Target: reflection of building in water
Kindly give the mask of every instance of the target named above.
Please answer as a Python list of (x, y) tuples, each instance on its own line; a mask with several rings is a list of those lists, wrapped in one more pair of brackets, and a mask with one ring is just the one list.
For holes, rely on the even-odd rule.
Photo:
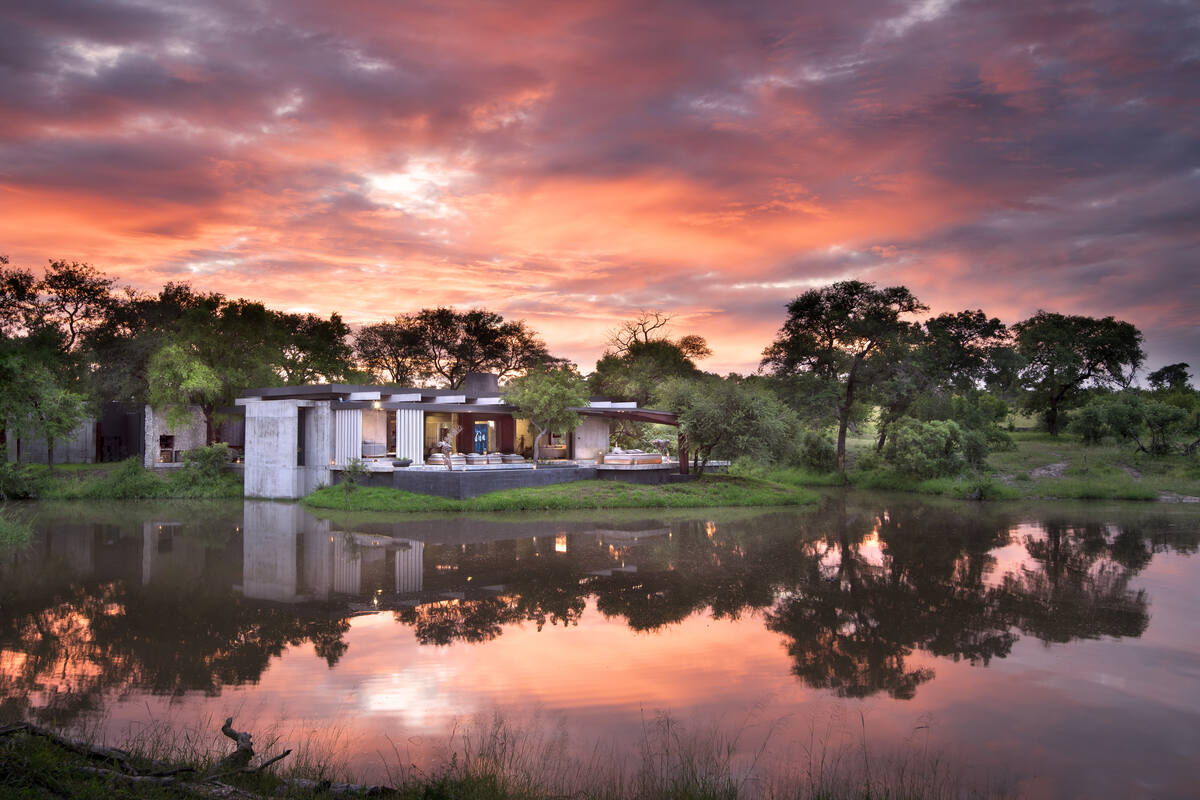
[(422, 587), (424, 543), (378, 535), (335, 531), (329, 521), (315, 518), (298, 505), (246, 500), (244, 507), (243, 564), (243, 593), (249, 598), (285, 602), (329, 599), (334, 594), (359, 595), (379, 590), (401, 593), (420, 592)]

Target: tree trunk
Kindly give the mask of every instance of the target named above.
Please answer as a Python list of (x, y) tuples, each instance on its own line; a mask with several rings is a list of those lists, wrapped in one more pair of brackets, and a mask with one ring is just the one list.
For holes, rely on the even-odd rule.
[(534, 468), (537, 468), (540, 452), (540, 448), (539, 444), (541, 439), (545, 432), (545, 429), (538, 428), (538, 432), (535, 436), (533, 443), (533, 456)]
[(215, 409), (211, 404), (207, 404), (200, 407), (204, 416), (206, 429), (205, 438), (205, 442), (206, 446), (214, 443), (216, 430), (213, 418)]
[(678, 457), (680, 465), (680, 474), (689, 474), (688, 463), (688, 453), (687, 440), (685, 435), (680, 433), (678, 439)]
[(54, 468), (54, 437), (47, 436), (46, 440), (47, 446), (47, 463), (49, 472), (53, 474)]
[(856, 372), (861, 360), (857, 358), (847, 377), (846, 392), (843, 406), (839, 410), (839, 424), (836, 455), (836, 468), (839, 473), (845, 473), (846, 451), (846, 436), (850, 413), (852, 408), (856, 381)]

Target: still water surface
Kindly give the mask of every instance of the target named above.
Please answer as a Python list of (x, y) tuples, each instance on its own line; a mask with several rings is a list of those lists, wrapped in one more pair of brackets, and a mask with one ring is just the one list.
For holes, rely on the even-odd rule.
[(452, 732), (496, 711), (585, 748), (635, 749), (655, 716), (666, 712), (685, 729), (736, 732), (746, 761), (766, 741), (761, 770), (800, 759), (813, 741), (882, 754), (915, 746), (945, 755), (968, 779), (1000, 784), (1029, 797), (1200, 797), (1200, 513), (1186, 506), (1066, 504), (1027, 506), (927, 502), (911, 497), (840, 492), (805, 510), (716, 510), (664, 516), (652, 511), (387, 521), (340, 515), (318, 518), (294, 504), (260, 502), (32, 506), (37, 534), (31, 548), (0, 553), (0, 721), (20, 716), (90, 729), (117, 741), (151, 722), (198, 729), (233, 713), (244, 727), (269, 727), (285, 741), (336, 749), (363, 778), (384, 778), (387, 760), (425, 762), (437, 757)]

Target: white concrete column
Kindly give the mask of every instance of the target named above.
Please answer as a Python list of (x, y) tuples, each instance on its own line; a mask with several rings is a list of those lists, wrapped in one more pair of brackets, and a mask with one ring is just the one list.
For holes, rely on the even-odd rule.
[(335, 425), (335, 435), (334, 458), (336, 465), (345, 466), (352, 459), (362, 459), (362, 413), (360, 409), (339, 409), (334, 411)]
[(424, 411), (419, 409), (400, 409), (396, 411), (397, 458), (411, 458), (414, 464), (423, 464), (424, 448)]

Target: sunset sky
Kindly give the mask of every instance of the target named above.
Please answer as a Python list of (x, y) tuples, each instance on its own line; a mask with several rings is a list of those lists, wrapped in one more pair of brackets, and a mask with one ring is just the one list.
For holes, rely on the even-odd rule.
[(0, 250), (18, 266), (41, 268), (49, 258), (87, 261), (126, 284), (151, 292), (170, 280), (362, 323), (433, 305), (483, 306), (531, 323), (555, 351), (590, 370), (614, 324), (648, 307), (676, 314), (675, 334), (704, 334), (715, 352), (701, 366), (714, 372), (751, 371), (783, 320), (785, 302), (806, 289), (846, 278), (907, 285), (936, 312), (978, 307), (1011, 323), (1041, 309), (1132, 320), (1146, 333), (1149, 369), (1182, 359), (1200, 368), (1200, 3), (1182, 1), (908, 0), (649, 2), (222, 0), (103, 2), (96, 0), (0, 0)]

